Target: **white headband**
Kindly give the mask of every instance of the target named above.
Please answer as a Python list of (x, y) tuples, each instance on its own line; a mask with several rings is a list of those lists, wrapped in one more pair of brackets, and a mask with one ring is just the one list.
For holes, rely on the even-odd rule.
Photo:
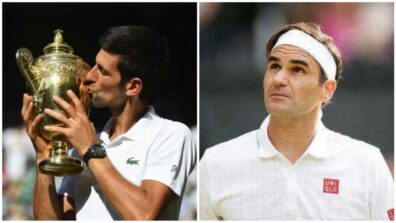
[(321, 43), (311, 36), (302, 31), (294, 29), (285, 33), (280, 36), (277, 42), (272, 49), (272, 51), (279, 45), (286, 44), (295, 46), (305, 50), (318, 62), (326, 74), (328, 79), (335, 80), (336, 74), (336, 63), (332, 55), (328, 49)]

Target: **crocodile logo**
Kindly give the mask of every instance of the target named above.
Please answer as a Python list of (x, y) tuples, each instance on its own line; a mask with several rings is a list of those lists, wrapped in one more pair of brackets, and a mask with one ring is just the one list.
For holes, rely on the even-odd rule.
[(133, 157), (129, 158), (128, 158), (126, 162), (127, 164), (134, 165), (134, 164), (138, 165), (139, 164), (139, 160), (135, 160), (135, 158)]

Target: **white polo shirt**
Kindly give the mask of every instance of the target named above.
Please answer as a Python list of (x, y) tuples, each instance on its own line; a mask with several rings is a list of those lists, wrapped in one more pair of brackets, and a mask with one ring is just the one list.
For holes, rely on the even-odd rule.
[[(177, 220), (179, 214), (183, 192), (188, 176), (192, 171), (196, 163), (196, 148), (190, 130), (184, 124), (161, 118), (155, 112), (151, 105), (148, 112), (129, 130), (112, 141), (109, 140), (109, 134), (112, 124), (112, 117), (107, 123), (103, 131), (100, 135), (101, 142), (106, 149), (108, 157), (114, 166), (121, 175), (136, 186), (140, 186), (142, 181), (146, 179), (155, 180), (164, 184), (170, 188), (177, 195), (165, 206), (158, 217), (158, 219)], [(73, 176), (65, 177), (57, 194), (62, 194), (66, 193), (75, 200), (76, 220), (121, 220), (120, 216), (111, 206), (104, 196), (98, 184), (94, 178), (89, 168), (86, 167), (81, 173)]]
[(393, 195), (394, 189), (392, 177), (388, 167), (378, 148), (332, 131), (326, 128), (320, 123), (315, 137), (305, 152), (297, 162), (293, 165), (273, 146), (268, 137), (267, 131), (269, 119), (269, 115), (262, 124), (259, 130), (253, 131), (231, 140), (207, 149), (200, 163), (200, 220), (214, 220), (218, 219), (231, 220), (376, 220), (388, 220), (393, 218)]

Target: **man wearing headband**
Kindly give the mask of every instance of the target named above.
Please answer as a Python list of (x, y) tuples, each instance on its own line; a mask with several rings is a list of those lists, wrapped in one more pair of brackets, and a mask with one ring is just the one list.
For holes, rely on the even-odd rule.
[(322, 107), (329, 103), (336, 89), (342, 70), (341, 56), (332, 38), (323, 33), (316, 24), (299, 23), (286, 26), (272, 36), (267, 45), (266, 52), (268, 62), (263, 82), (265, 107), (270, 115), (264, 120), (259, 129), (207, 149), (200, 163), (200, 220), (207, 220), (393, 220), (394, 213), (392, 176), (379, 149), (366, 143), (340, 134), (326, 128), (321, 121)]

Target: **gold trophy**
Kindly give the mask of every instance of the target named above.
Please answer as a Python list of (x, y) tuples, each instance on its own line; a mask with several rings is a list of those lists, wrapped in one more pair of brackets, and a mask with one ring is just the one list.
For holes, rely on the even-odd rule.
[[(16, 53), (16, 58), (17, 64), (27, 83), (28, 88), (30, 89), (33, 96), (34, 111), (35, 115), (41, 114), (46, 107), (66, 114), (57, 104), (53, 102), (53, 96), (56, 95), (68, 101), (66, 91), (70, 89), (79, 97), (88, 113), (90, 101), (88, 93), (87, 87), (83, 85), (83, 79), (91, 67), (79, 57), (73, 54), (73, 48), (63, 41), (62, 30), (55, 30), (54, 42), (49, 44), (43, 49), (44, 55), (34, 59), (32, 53), (26, 48), (20, 48)], [(68, 144), (66, 139), (62, 134), (50, 132), (43, 129), (45, 125), (63, 125), (56, 120), (47, 116), (42, 122), (40, 128), (40, 132), (42, 136), (51, 142), (51, 153), (49, 157), (39, 163), (39, 170), (45, 174), (57, 176), (64, 176), (76, 174), (83, 170), (84, 166), (83, 161), (77, 158), (68, 155)]]

